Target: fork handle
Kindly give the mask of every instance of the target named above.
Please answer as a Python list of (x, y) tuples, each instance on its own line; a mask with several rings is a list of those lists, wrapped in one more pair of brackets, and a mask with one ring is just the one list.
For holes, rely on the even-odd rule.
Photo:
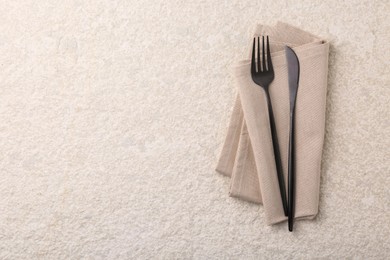
[(277, 134), (272, 105), (269, 93), (268, 88), (264, 88), (267, 89), (265, 92), (266, 92), (268, 107), (269, 117), (271, 130), (273, 147), (276, 167), (279, 186), (282, 203), (285, 216), (288, 216), (288, 207), (286, 195), (286, 191), (284, 178), (281, 158), (278, 140)]

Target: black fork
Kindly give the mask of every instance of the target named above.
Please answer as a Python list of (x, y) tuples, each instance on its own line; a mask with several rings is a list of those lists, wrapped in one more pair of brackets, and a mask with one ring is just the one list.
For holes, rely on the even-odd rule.
[(258, 46), (257, 47), (257, 71), (256, 68), (256, 60), (255, 56), (256, 44), (256, 38), (254, 38), (253, 43), (252, 57), (251, 64), (251, 74), (252, 78), (255, 83), (263, 88), (266, 94), (267, 100), (270, 123), (272, 136), (272, 140), (275, 160), (280, 191), (281, 198), (284, 212), (285, 216), (288, 216), (288, 208), (286, 196), (286, 191), (283, 172), (281, 159), (278, 140), (273, 112), (272, 105), (269, 93), (269, 87), (271, 83), (274, 79), (274, 72), (271, 58), (269, 42), (269, 38), (267, 35), (267, 58), (266, 60), (265, 51), (264, 36), (262, 36), (262, 54), (260, 57), (260, 37), (257, 37)]

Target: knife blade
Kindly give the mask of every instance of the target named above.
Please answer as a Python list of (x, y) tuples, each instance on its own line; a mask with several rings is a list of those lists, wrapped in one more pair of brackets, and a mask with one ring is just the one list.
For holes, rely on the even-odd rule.
[(294, 219), (295, 209), (295, 143), (294, 139), (295, 129), (294, 123), (295, 119), (295, 109), (296, 99), (298, 92), (299, 81), (300, 71), (300, 67), (299, 60), (295, 52), (290, 47), (286, 46), (285, 48), (286, 54), (288, 73), (289, 94), (290, 106), (290, 119), (289, 144), (288, 167), (288, 227), (290, 232), (294, 231), (293, 230)]

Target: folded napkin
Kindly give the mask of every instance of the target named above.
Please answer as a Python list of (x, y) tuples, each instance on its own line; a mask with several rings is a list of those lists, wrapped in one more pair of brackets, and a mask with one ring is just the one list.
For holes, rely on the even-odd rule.
[[(312, 219), (318, 214), (321, 161), (325, 130), (325, 113), (329, 44), (324, 40), (309, 33), (287, 24), (279, 22), (274, 26), (257, 25), (253, 36), (269, 35), (272, 60), (276, 77), (270, 86), (270, 93), (280, 148), (285, 182), (287, 186), (288, 168), (289, 112), (289, 92), (286, 57), (284, 49), (286, 45), (293, 48), (299, 58), (300, 66), (300, 76), (295, 113), (296, 192), (295, 203), (295, 219)], [(284, 215), (279, 189), (268, 114), (266, 95), (262, 88), (254, 83), (251, 78), (250, 69), (253, 38), (250, 38), (247, 45), (248, 59), (242, 60), (233, 66), (233, 73), (238, 92), (226, 137), (216, 169), (220, 173), (231, 177), (230, 195), (247, 201), (263, 204), (267, 224), (271, 225), (288, 219)]]

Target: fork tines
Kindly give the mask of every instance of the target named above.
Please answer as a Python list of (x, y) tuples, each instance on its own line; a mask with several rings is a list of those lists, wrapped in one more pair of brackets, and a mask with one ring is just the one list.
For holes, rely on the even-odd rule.
[[(255, 55), (256, 51), (256, 37), (254, 37), (253, 42), (252, 56), (251, 65), (251, 71), (252, 73), (256, 73), (268, 71), (273, 71), (272, 60), (269, 58), (270, 56), (269, 38), (267, 35), (267, 56), (265, 53), (265, 47), (264, 36), (261, 36), (262, 40), (262, 44), (260, 45), (260, 37), (257, 37), (258, 46), (257, 47), (257, 65)], [(260, 46), (263, 46), (262, 47), (262, 53), (260, 56)]]

